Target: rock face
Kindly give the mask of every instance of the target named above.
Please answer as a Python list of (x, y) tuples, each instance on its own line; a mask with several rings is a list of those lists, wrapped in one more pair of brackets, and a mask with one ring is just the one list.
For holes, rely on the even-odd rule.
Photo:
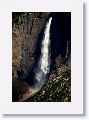
[[(12, 29), (13, 43), (12, 41), (13, 45), (12, 47), (13, 51), (13, 76), (18, 78), (18, 74), (24, 74), (26, 75), (27, 71), (31, 69), (33, 65), (35, 60), (35, 56), (34, 53), (36, 49), (36, 46), (39, 34), (42, 30), (43, 29), (44, 29), (45, 24), (50, 14), (51, 13), (43, 13), (39, 12), (41, 13), (13, 13), (12, 16), (13, 20)], [(24, 76), (20, 76), (24, 78), (25, 76), (23, 75)]]
[[(13, 51), (12, 56), (13, 56), (12, 61), (12, 69), (13, 67), (12, 74), (13, 81), (12, 84), (12, 101), (39, 101), (71, 101), (71, 71), (70, 73), (71, 67), (71, 14), (69, 13), (64, 13), (60, 12), (60, 13), (40, 12), (31, 12), (33, 13), (27, 12), (13, 12), (12, 15), (12, 47)], [(35, 93), (33, 89), (33, 93), (31, 88), (34, 83), (33, 78), (34, 74), (34, 67), (38, 62), (40, 54), (40, 49), (44, 30), (46, 23), (48, 20), (51, 15), (52, 17), (52, 21), (50, 33), (51, 35), (50, 39), (51, 39), (50, 51), (51, 53), (51, 64), (49, 77), (47, 82), (38, 93), (32, 96)], [(30, 97), (30, 98), (26, 100), (27, 97)], [(61, 97), (57, 97), (57, 93), (59, 96)], [(31, 94), (32, 98), (30, 96), (30, 92)], [(55, 95), (53, 95), (54, 93), (55, 91)], [(53, 94), (49, 93), (52, 92)]]
[(38, 92), (34, 95), (25, 101), (26, 102), (46, 102), (44, 101), (49, 102), (71, 102), (71, 75), (70, 71), (67, 71), (63, 73), (62, 72), (61, 76), (54, 76), (54, 78), (50, 79), (40, 90), (39, 92)]

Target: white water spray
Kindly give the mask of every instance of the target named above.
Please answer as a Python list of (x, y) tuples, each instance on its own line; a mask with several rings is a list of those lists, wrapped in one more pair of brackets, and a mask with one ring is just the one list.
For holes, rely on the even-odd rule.
[(49, 51), (50, 37), (50, 27), (52, 19), (52, 16), (47, 23), (45, 28), (44, 35), (41, 46), (41, 56), (39, 61), (38, 66), (35, 77), (37, 81), (40, 85), (44, 84), (46, 80), (46, 76), (49, 72), (50, 64), (50, 55)]

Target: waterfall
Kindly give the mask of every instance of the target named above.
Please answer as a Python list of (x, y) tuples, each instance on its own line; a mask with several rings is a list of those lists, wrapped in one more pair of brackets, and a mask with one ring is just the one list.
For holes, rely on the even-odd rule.
[(45, 82), (47, 79), (47, 77), (46, 79), (48, 72), (49, 74), (50, 64), (50, 55), (49, 51), (50, 37), (50, 27), (52, 19), (52, 17), (50, 18), (49, 19), (46, 25), (43, 38), (41, 45), (41, 57), (40, 57), (36, 71), (35, 78), (40, 86), (42, 86)]

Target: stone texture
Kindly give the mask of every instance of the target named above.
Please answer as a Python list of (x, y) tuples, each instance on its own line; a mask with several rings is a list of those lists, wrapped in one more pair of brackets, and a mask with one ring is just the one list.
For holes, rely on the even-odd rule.
[(46, 83), (37, 93), (26, 100), (25, 102), (46, 102), (44, 101), (49, 102), (71, 102), (71, 72), (69, 71), (65, 71), (67, 72), (64, 72), (60, 75), (62, 76), (56, 76), (55, 80), (54, 78), (53, 78)]
[(31, 68), (34, 63), (34, 54), (36, 47), (36, 45), (39, 34), (44, 27), (47, 20), (50, 14), (51, 13), (44, 13), (46, 12), (42, 13), (41, 12), (39, 13), (13, 13), (13, 17), (12, 32), (12, 42), (13, 40), (12, 45), (13, 43), (12, 47), (13, 51), (12, 55), (13, 55), (12, 61), (13, 69), (13, 75), (14, 77), (18, 77), (17, 74), (17, 70), (22, 70), (27, 71)]

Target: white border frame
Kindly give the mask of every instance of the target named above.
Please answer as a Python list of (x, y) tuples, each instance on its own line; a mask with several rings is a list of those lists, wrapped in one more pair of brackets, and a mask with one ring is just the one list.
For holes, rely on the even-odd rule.
[[(7, 114), (83, 114), (83, 4), (82, 0), (55, 0), (44, 0), (46, 1), (40, 0), (26, 0), (28, 1), (22, 0), (13, 0), (15, 1), (9, 0), (3, 0), (1, 1), (0, 2), (0, 54), (1, 52), (0, 65), (1, 69), (0, 74), (0, 81), (1, 79), (0, 88), (0, 113)], [(71, 12), (71, 72), (71, 102), (12, 102), (12, 12), (41, 12)]]

